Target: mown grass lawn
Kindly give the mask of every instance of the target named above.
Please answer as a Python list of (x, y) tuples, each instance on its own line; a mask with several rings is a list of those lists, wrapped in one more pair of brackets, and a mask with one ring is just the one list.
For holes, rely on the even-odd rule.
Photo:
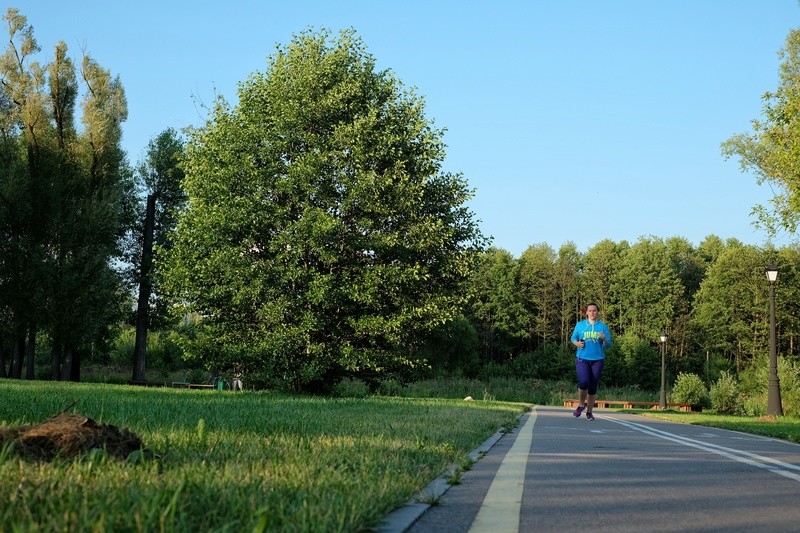
[(800, 443), (800, 420), (793, 417), (760, 417), (760, 418), (726, 415), (711, 413), (659, 412), (633, 411), (644, 416), (684, 423), (738, 431), (786, 440)]
[(232, 393), (227, 391), (155, 389), (110, 385), (0, 380), (0, 428), (40, 422), (66, 408), (105, 424), (126, 428), (140, 437), (153, 456), (132, 455), (131, 460), (117, 460), (101, 452), (88, 453), (78, 458), (39, 462), (19, 458), (7, 445), (0, 453), (0, 524), (9, 531), (360, 531), (376, 526), (390, 511), (405, 502), (453, 464), (464, 463), (468, 453), (501, 427), (512, 428), (528, 404), (488, 401), (372, 397), (360, 399), (339, 399), (289, 396), (265, 392)]

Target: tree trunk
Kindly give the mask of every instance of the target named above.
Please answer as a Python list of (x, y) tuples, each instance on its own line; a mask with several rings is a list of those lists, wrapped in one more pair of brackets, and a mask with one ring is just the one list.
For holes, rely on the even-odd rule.
[(62, 347), (60, 341), (55, 338), (52, 345), (51, 358), (51, 379), (55, 381), (60, 379), (61, 375), (61, 369)]
[(65, 381), (69, 381), (71, 374), (71, 370), (74, 351), (71, 345), (65, 344), (63, 351), (63, 361), (60, 376), (60, 380)]
[(69, 380), (75, 382), (80, 382), (80, 366), (81, 356), (79, 350), (73, 350), (70, 367)]
[(0, 378), (4, 378), (8, 377), (7, 373), (6, 364), (7, 364), (6, 359), (6, 354), (7, 352), (4, 345), (0, 344)]
[(155, 196), (151, 194), (147, 196), (147, 205), (143, 241), (136, 322), (136, 330), (134, 356), (133, 382), (146, 382), (146, 356), (147, 336), (149, 324), (149, 302), (152, 286), (150, 273), (152, 262), (152, 256), (155, 210)]
[(25, 350), (25, 333), (23, 327), (17, 326), (15, 330), (10, 376), (12, 378), (17, 379), (21, 379), (24, 354)]
[(36, 324), (31, 326), (28, 332), (28, 342), (26, 348), (26, 379), (31, 380), (35, 379), (35, 350), (37, 330)]

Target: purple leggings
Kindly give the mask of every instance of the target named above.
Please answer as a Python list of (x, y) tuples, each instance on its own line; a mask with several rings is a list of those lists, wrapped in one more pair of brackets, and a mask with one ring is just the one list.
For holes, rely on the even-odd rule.
[(604, 359), (596, 360), (585, 360), (580, 358), (576, 358), (576, 369), (578, 380), (578, 388), (581, 390), (588, 390), (588, 394), (593, 395), (597, 393), (598, 386), (604, 365)]

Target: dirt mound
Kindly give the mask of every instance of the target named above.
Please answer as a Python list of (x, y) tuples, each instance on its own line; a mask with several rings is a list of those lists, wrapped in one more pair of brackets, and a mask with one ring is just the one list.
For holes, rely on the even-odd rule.
[(125, 460), (132, 451), (145, 450), (140, 438), (128, 430), (105, 424), (100, 424), (89, 418), (78, 414), (61, 413), (35, 425), (0, 429), (0, 448), (10, 442), (13, 450), (23, 457), (36, 460), (48, 460), (58, 457), (75, 457), (93, 449), (103, 449), (109, 456)]

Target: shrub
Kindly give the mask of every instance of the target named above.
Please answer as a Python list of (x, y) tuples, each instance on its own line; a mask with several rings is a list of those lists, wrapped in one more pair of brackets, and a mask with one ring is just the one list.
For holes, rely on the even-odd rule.
[(513, 376), (523, 379), (559, 380), (574, 372), (574, 353), (566, 346), (559, 344), (548, 342), (542, 344), (533, 352), (525, 352), (512, 360), (511, 365), (513, 372)]
[(395, 380), (389, 379), (387, 380), (381, 380), (377, 388), (377, 394), (381, 396), (391, 396), (389, 397), (401, 396), (403, 391), (403, 385)]
[(686, 403), (696, 406), (707, 406), (708, 402), (708, 392), (705, 385), (700, 377), (695, 374), (680, 372), (673, 386), (671, 397), (673, 402)]
[(646, 341), (630, 333), (626, 333), (615, 338), (613, 347), (606, 353), (606, 366), (603, 379), (608, 385), (622, 386), (635, 385), (643, 389), (652, 390), (659, 388), (660, 380), (661, 359), (659, 350)]
[(712, 386), (710, 390), (710, 397), (712, 409), (719, 413), (730, 414), (736, 414), (742, 411), (738, 396), (738, 384), (736, 379), (732, 374), (727, 371), (722, 371), (717, 381)]
[[(754, 359), (748, 367), (738, 374), (740, 395), (746, 398), (746, 411), (749, 416), (763, 416), (766, 412), (768, 397), (769, 369), (769, 360), (765, 355)], [(781, 399), (784, 415), (795, 416), (800, 415), (800, 369), (797, 364), (784, 357), (778, 357), (778, 374), (780, 383)]]
[(135, 344), (135, 329), (131, 327), (127, 327), (121, 330), (115, 342), (110, 355), (112, 365), (124, 367), (130, 367), (133, 363)]
[(800, 368), (796, 363), (791, 361), (784, 357), (778, 358), (778, 371), (780, 383), (781, 398), (784, 415), (791, 416), (796, 416), (800, 415)]
[(742, 414), (745, 416), (754, 417), (763, 417), (766, 413), (767, 399), (765, 395), (754, 397), (744, 395), (740, 395), (741, 401)]
[(481, 369), (477, 377), (478, 380), (485, 381), (490, 381), (499, 378), (509, 379), (516, 378), (512, 365), (493, 362), (489, 362)]
[(477, 372), (479, 364), (479, 358), (478, 354), (479, 344), (478, 336), (472, 324), (464, 317), (457, 318), (437, 328), (426, 336), (418, 356), (428, 362), (432, 368), (444, 372), (445, 374), (471, 376)]
[(344, 378), (333, 386), (332, 390), (333, 396), (353, 398), (364, 398), (370, 396), (370, 388), (363, 380), (356, 378)]

